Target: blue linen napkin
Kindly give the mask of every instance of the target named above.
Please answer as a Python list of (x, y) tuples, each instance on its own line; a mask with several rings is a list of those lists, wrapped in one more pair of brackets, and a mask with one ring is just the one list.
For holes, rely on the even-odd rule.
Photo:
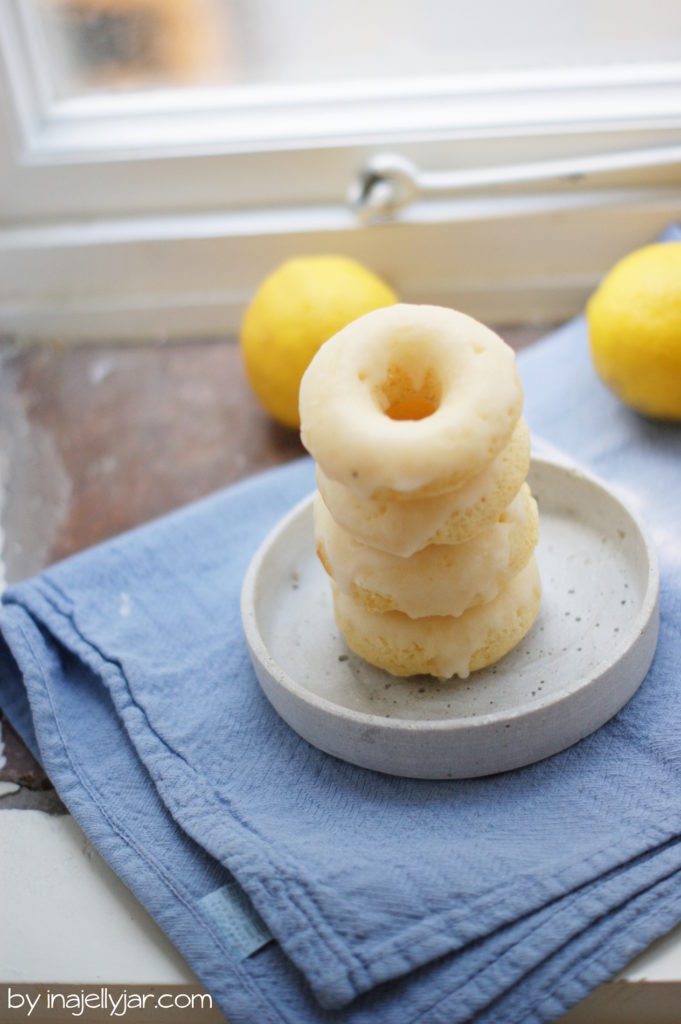
[(171, 937), (233, 1024), (254, 1021), (448, 1024), (468, 1020), (522, 1022), (554, 1020), (681, 918), (681, 540), (681, 428), (644, 421), (615, 400), (597, 380), (590, 364), (583, 319), (568, 325), (519, 357), (529, 428), (623, 489), (642, 512), (658, 544), (661, 567), (661, 625), (657, 654), (647, 679), (635, 697), (609, 724), (569, 750), (529, 768), (485, 779), (451, 782), (396, 779), (347, 765), (310, 747), (281, 721), (260, 692), (248, 659), (239, 618), (239, 593), (248, 561), (269, 528), (315, 484), (308, 459), (259, 476), (62, 563), (4, 593), (0, 619), (0, 705), (49, 772), (62, 798), (90, 839)]

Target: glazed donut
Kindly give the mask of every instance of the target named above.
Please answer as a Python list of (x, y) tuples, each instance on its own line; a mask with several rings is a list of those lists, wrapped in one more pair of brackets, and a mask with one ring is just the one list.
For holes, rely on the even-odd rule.
[(437, 615), (458, 616), (470, 608), (493, 600), (506, 583), (526, 565), (534, 550), (538, 537), (538, 511), (528, 485), (524, 484), (516, 497), (496, 523), (466, 542), (455, 545), (430, 545), (406, 559), (365, 546), (336, 524), (318, 493), (314, 505), (314, 530), (318, 558), (340, 591), (350, 595), (362, 606), (377, 612), (400, 611), (412, 618)]
[(435, 616), (413, 619), (398, 611), (382, 613), (367, 610), (350, 596), (342, 593), (332, 584), (336, 624), (345, 636), (349, 648), (370, 663), (397, 676), (429, 674), (444, 680), (456, 675), (462, 678), (497, 661), (519, 643), (529, 631), (538, 613), (541, 595), (541, 586), (536, 560), (533, 556), (522, 571), (513, 578), (492, 602), (472, 608), (459, 617)]
[(380, 501), (362, 498), (343, 485), (331, 480), (317, 466), (317, 484), (325, 504), (338, 524), (366, 545), (405, 558), (431, 544), (458, 544), (468, 540), (495, 522), (504, 509), (514, 498), (528, 473), (530, 462), (530, 437), (527, 425), (522, 418), (516, 426), (509, 442), (486, 469), (456, 490), (432, 497), (398, 502)]
[(398, 304), (370, 312), (348, 325), (321, 346), (302, 378), (300, 393), (301, 436), (304, 445), (327, 476), (364, 497), (395, 500), (434, 495), (455, 489), (483, 471), (507, 444), (521, 413), (523, 396), (512, 350), (494, 332), (460, 312), (436, 306)]

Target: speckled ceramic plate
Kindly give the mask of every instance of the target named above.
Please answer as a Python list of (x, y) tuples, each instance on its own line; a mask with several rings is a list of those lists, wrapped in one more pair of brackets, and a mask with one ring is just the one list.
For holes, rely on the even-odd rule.
[(264, 693), (284, 720), (311, 744), (351, 763), (391, 774), (432, 779), (473, 777), (521, 767), (560, 751), (602, 726), (632, 697), (648, 671), (657, 644), (659, 578), (654, 548), (643, 525), (610, 489), (592, 477), (545, 459), (533, 459), (528, 479), (540, 509), (540, 541), (536, 552), (544, 588), (540, 613), (525, 641), (491, 668), (445, 683), (423, 676), (399, 679), (373, 667), (349, 651), (334, 622), (329, 582), (314, 552), (311, 497), (302, 502), (270, 533), (254, 557), (244, 581), (241, 604), (244, 628), (255, 671)]

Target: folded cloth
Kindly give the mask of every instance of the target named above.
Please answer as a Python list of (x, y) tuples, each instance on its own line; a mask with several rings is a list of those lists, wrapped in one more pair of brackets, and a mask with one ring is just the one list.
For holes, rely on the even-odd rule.
[(658, 545), (661, 565), (661, 623), (657, 653), (647, 680), (626, 707), (604, 727), (567, 751), (527, 768), (488, 778), (443, 782), (392, 778), (348, 765), (311, 747), (279, 719), (258, 688), (243, 639), (239, 611), (240, 586), (249, 560), (269, 528), (314, 486), (313, 465), (306, 459), (264, 474), (67, 560), (5, 592), (0, 617), (0, 706), (45, 767), (65, 803), (94, 844), (169, 935), (232, 1022), (372, 1022), (553, 1021), (681, 918), (681, 541), (681, 427), (651, 423), (626, 409), (600, 384), (590, 364), (584, 319), (578, 319), (518, 357), (530, 429), (616, 485), (642, 513)]

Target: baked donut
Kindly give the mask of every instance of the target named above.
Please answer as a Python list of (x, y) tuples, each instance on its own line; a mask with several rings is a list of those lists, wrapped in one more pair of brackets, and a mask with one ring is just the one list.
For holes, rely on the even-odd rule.
[(493, 600), (506, 583), (526, 565), (534, 550), (538, 537), (538, 511), (528, 485), (524, 483), (517, 496), (495, 523), (468, 541), (454, 545), (431, 545), (406, 558), (389, 554), (364, 545), (336, 524), (319, 494), (315, 497), (314, 516), (316, 550), (322, 564), (341, 592), (351, 595), (357, 603), (373, 611), (400, 611), (412, 618), (437, 615), (458, 616), (470, 608)]
[(398, 304), (370, 312), (349, 324), (320, 347), (302, 378), (299, 398), (303, 443), (327, 476), (366, 498), (399, 500), (440, 494), (457, 488), (484, 470), (508, 443), (521, 413), (523, 396), (512, 350), (493, 331), (460, 312), (437, 306)]
[(435, 616), (413, 619), (398, 611), (381, 613), (366, 609), (352, 597), (342, 593), (332, 584), (336, 624), (343, 633), (350, 649), (372, 664), (397, 676), (428, 674), (444, 679), (457, 675), (465, 679), (471, 672), (489, 666), (506, 654), (529, 632), (538, 612), (541, 595), (541, 586), (536, 560), (533, 556), (522, 571), (512, 579), (493, 601), (470, 609), (459, 617)]
[(345, 486), (329, 479), (321, 468), (317, 466), (317, 485), (326, 505), (336, 522), (360, 541), (376, 549), (406, 558), (430, 544), (459, 544), (474, 536), (496, 521), (504, 509), (515, 497), (527, 475), (530, 463), (530, 435), (526, 422), (520, 419), (508, 443), (486, 469), (456, 490), (432, 497), (399, 502), (381, 501), (363, 498)]

